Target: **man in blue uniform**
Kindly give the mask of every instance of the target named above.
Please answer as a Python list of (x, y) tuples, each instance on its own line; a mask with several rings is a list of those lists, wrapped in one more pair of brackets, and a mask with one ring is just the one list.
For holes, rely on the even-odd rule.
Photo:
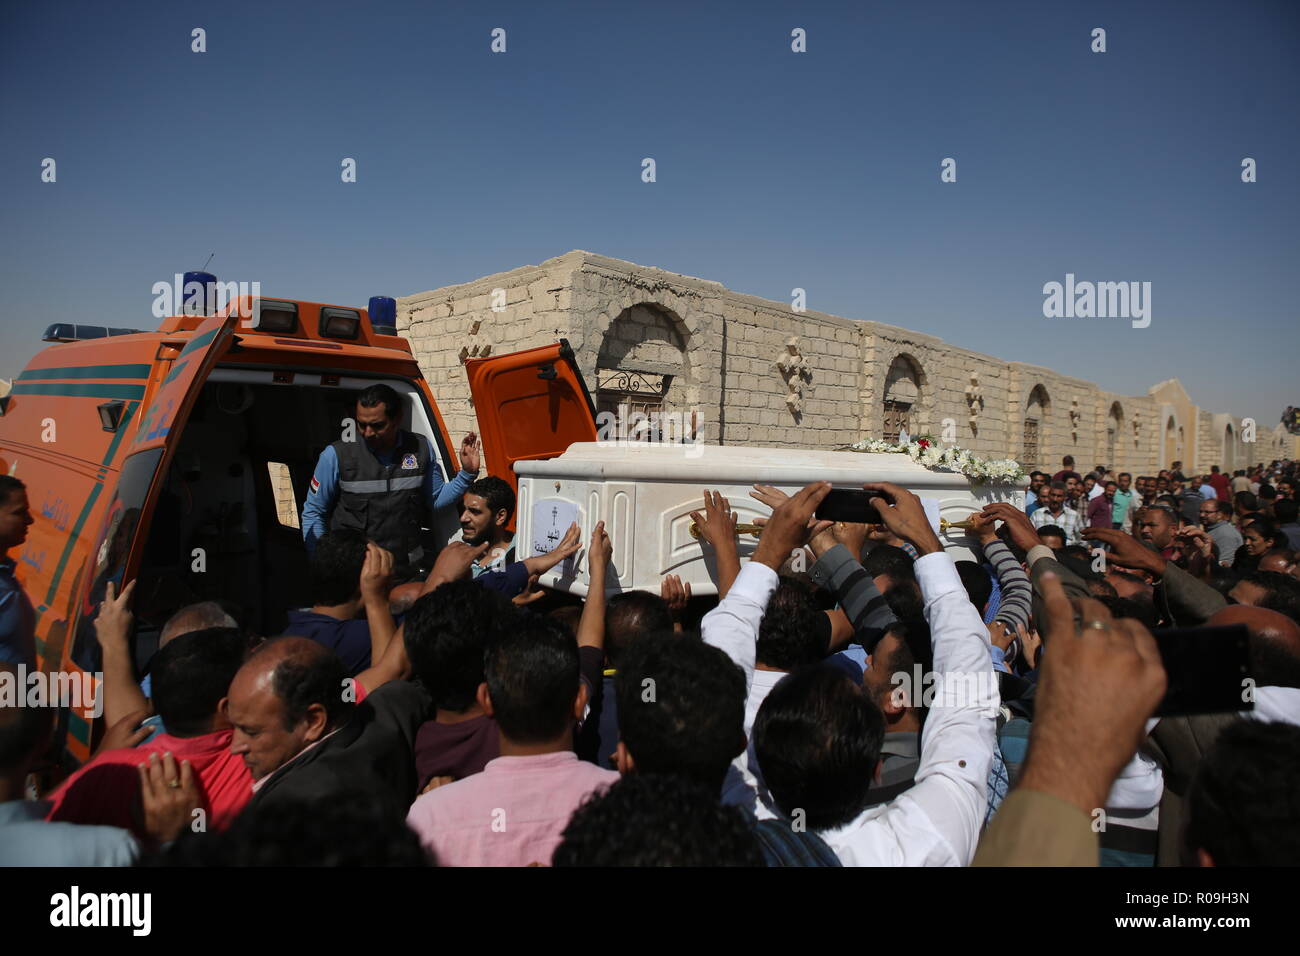
[(26, 540), (28, 527), (33, 524), (25, 486), (20, 480), (7, 475), (0, 475), (0, 661), (16, 664), (25, 664), (30, 668), (35, 666), (34, 608), (15, 575), (18, 558), (10, 557), (9, 550), (18, 548)]
[(429, 443), (423, 436), (400, 429), (401, 397), (388, 385), (372, 385), (359, 393), (355, 412), (356, 432), (361, 440), (339, 440), (324, 449), (319, 459), (304, 505), (301, 525), (308, 553), (313, 553), (316, 541), (328, 530), (344, 528), (359, 530), (381, 547), (393, 553), (395, 564), (418, 565), (424, 556), (421, 540), (421, 527), (430, 523), (433, 509), (454, 505), (473, 481), (481, 466), (476, 434), (467, 434), (460, 448), (461, 471), (449, 482), (443, 482)]

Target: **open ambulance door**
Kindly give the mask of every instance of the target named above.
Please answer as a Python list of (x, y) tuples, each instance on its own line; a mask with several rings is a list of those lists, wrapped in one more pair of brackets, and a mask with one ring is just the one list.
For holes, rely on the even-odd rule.
[(487, 472), (509, 482), (517, 493), (518, 479), (513, 468), (516, 461), (552, 458), (561, 454), (573, 443), (597, 441), (596, 411), (567, 339), (556, 344), (489, 358), (468, 360), (465, 365), (480, 430)]
[[(167, 371), (155, 370), (163, 376), (148, 405), (142, 409), (122, 460), (116, 488), (90, 559), (94, 567), (81, 598), (76, 633), (70, 657), (72, 665), (92, 673), (100, 671), (100, 650), (94, 632), (94, 621), (110, 581), (119, 591), (136, 576), (143, 556), (155, 505), (182, 430), (208, 374), (230, 346), (238, 319), (237, 314), (212, 316), (199, 325), (183, 348), (163, 346), (158, 361)], [(92, 735), (79, 714), (72, 713), (66, 747), (80, 761), (88, 758)], [(149, 596), (136, 592), (133, 603), (137, 613)]]

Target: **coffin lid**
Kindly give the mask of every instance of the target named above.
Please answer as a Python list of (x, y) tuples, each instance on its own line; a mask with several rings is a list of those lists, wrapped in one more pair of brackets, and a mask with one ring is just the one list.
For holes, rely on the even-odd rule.
[(559, 457), (513, 463), (519, 476), (551, 476), (585, 479), (626, 479), (687, 482), (704, 485), (758, 483), (781, 485), (802, 485), (823, 479), (843, 487), (860, 487), (864, 482), (877, 481), (893, 482), (911, 490), (930, 489), (970, 489), (971, 481), (958, 472), (930, 469), (910, 460), (905, 454), (873, 454), (841, 451), (733, 446), (650, 444), (619, 445), (613, 443), (585, 442), (573, 444)]

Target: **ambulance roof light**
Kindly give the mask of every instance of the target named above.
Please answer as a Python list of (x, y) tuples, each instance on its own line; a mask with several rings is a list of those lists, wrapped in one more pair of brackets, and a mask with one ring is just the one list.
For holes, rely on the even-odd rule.
[(383, 296), (377, 296), (369, 298), (368, 313), (373, 331), (377, 334), (390, 335), (397, 335), (396, 320), (396, 303), (394, 298)]
[(63, 323), (55, 323), (46, 328), (42, 341), (59, 343), (103, 338), (111, 336), (138, 334), (141, 330), (129, 328), (121, 328)]
[(258, 331), (283, 334), (297, 332), (298, 306), (293, 302), (258, 298), (254, 301), (251, 327)]

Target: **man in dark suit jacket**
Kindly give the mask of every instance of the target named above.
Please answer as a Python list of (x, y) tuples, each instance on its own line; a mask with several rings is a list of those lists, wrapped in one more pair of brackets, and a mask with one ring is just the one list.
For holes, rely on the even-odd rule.
[(364, 790), (387, 813), (403, 818), (416, 795), (417, 782), (413, 756), (415, 732), (428, 715), (431, 701), (421, 686), (398, 680), (384, 684), (355, 704), (357, 684), (348, 679), (342, 662), (331, 651), (306, 638), (286, 637), (267, 642), (248, 659), (231, 684), (225, 710), (234, 729), (231, 752), (242, 756), (253, 778), (254, 794), (249, 812), (273, 802), (308, 799), (333, 792)]

